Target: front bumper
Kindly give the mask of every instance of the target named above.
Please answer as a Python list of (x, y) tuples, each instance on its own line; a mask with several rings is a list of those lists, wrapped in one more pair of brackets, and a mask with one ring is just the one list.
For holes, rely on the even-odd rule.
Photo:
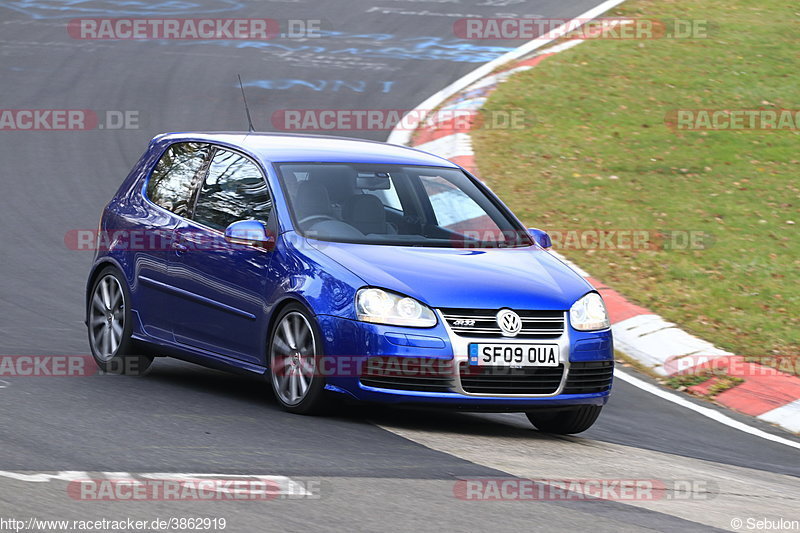
[[(344, 394), (361, 401), (397, 404), (425, 405), (470, 410), (523, 411), (543, 407), (562, 407), (574, 405), (602, 405), (608, 400), (611, 380), (609, 367), (613, 367), (613, 348), (610, 330), (586, 333), (567, 328), (559, 338), (545, 341), (557, 345), (563, 371), (550, 390), (519, 393), (483, 393), (465, 389), (461, 371), (468, 363), (469, 344), (479, 342), (529, 343), (538, 341), (509, 339), (462, 337), (453, 333), (440, 315), (438, 324), (432, 328), (422, 329), (369, 324), (331, 316), (318, 316), (323, 338), (326, 358), (347, 363), (325, 373), (327, 389)], [(361, 369), (366, 361), (376, 357), (390, 358), (401, 361), (416, 359), (432, 360), (443, 368), (450, 368), (446, 387), (427, 387), (435, 390), (421, 390), (418, 386), (405, 389), (400, 385), (376, 386), (375, 380), (361, 380)], [(588, 365), (602, 365), (609, 374), (608, 387), (599, 392), (584, 392), (569, 383), (571, 375), (577, 376), (579, 369)]]

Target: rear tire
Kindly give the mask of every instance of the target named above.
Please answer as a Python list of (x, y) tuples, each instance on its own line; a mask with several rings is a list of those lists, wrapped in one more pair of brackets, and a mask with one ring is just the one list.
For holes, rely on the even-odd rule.
[(597, 419), (602, 409), (602, 406), (592, 405), (582, 405), (566, 410), (555, 410), (551, 412), (545, 411), (537, 411), (527, 412), (526, 415), (531, 423), (539, 430), (546, 433), (559, 434), (573, 434), (582, 432), (590, 428)]
[(97, 366), (103, 371), (108, 373), (132, 375), (143, 375), (151, 365), (153, 358), (136, 352), (138, 347), (131, 337), (132, 331), (132, 314), (130, 308), (130, 291), (124, 278), (118, 269), (109, 265), (100, 272), (92, 286), (87, 303), (87, 321), (90, 349)]

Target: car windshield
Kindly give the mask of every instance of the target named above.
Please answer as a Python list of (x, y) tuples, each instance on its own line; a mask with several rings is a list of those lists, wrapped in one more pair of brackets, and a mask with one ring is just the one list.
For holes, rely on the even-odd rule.
[(445, 247), (508, 247), (531, 246), (529, 234), (480, 188), (472, 179), (459, 169), (435, 167), (391, 165), (291, 163), (278, 165), (279, 174), (297, 230), (304, 236), (321, 240), (353, 243)]

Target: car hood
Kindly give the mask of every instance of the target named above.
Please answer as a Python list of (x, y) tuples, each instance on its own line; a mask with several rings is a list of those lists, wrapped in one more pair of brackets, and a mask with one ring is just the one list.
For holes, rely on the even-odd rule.
[(506, 307), (517, 309), (567, 310), (579, 298), (593, 289), (584, 279), (550, 253), (537, 247), (510, 249), (482, 249), (478, 250), (351, 244), (311, 241), (317, 249), (364, 280), (367, 285), (388, 289), (411, 296), (432, 307), (494, 309)]

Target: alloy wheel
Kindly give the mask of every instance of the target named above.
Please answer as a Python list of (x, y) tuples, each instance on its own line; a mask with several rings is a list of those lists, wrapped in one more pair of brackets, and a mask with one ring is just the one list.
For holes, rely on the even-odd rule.
[(280, 400), (287, 405), (292, 406), (299, 404), (307, 396), (314, 378), (316, 351), (314, 333), (308, 320), (301, 312), (291, 311), (284, 316), (277, 325), (273, 338), (270, 353), (270, 364), (273, 387)]
[(92, 295), (92, 299), (90, 304), (89, 329), (93, 348), (97, 357), (104, 361), (111, 360), (122, 342), (123, 337), (125, 314), (125, 304), (123, 290), (118, 279), (112, 275), (106, 275), (98, 282)]

